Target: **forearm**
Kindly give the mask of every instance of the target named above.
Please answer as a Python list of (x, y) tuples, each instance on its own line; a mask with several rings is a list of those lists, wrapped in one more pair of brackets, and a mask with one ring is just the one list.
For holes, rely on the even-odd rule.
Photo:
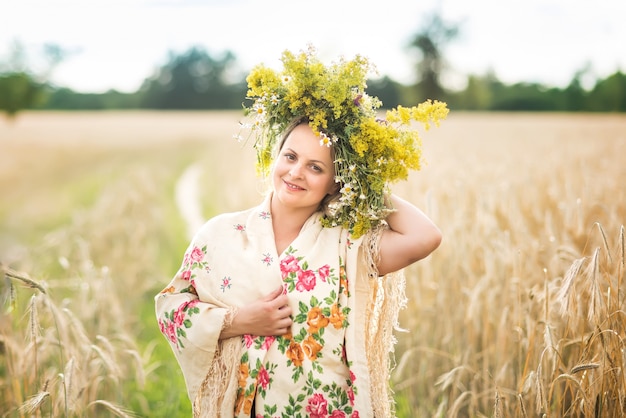
[(377, 265), (379, 274), (383, 275), (403, 268), (417, 261), (426, 257), (440, 245), (442, 234), (438, 227), (417, 207), (405, 200), (395, 195), (388, 196), (390, 205), (394, 210), (385, 219), (389, 227), (382, 235), (380, 245), (380, 259)]
[(435, 239), (441, 239), (441, 234), (439, 230), (429, 217), (428, 217), (418, 208), (414, 205), (396, 195), (392, 194), (387, 197), (390, 207), (394, 209), (385, 219), (392, 231), (405, 236), (411, 236), (415, 237), (420, 235), (424, 238)]
[(228, 313), (219, 337), (220, 340), (239, 336), (244, 335), (250, 333), (248, 329), (244, 320), (246, 316), (245, 309), (247, 308), (243, 307), (241, 308), (232, 310)]

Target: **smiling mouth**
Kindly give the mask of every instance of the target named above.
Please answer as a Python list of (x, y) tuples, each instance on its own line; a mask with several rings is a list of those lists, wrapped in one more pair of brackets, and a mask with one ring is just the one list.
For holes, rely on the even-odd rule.
[(293, 190), (296, 191), (301, 190), (305, 190), (305, 189), (296, 185), (283, 180), (284, 183), (289, 190)]

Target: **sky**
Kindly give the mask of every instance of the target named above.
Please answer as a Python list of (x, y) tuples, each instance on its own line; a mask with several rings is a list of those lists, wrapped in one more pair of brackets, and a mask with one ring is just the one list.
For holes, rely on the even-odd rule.
[(286, 49), (296, 52), (313, 44), (323, 60), (330, 62), (341, 56), (351, 58), (358, 54), (365, 56), (376, 65), (379, 73), (402, 83), (413, 83), (418, 53), (407, 46), (433, 13), (439, 13), (447, 24), (459, 26), (458, 36), (443, 47), (447, 68), (443, 81), (447, 87), (462, 88), (468, 74), (483, 75), (491, 70), (504, 83), (533, 82), (556, 87), (566, 87), (577, 71), (588, 68), (587, 84), (626, 68), (626, 0), (380, 0), (264, 0), (0, 0), (0, 62), (7, 60), (15, 42), (20, 42), (33, 68), (43, 71), (43, 66), (37, 60), (45, 44), (56, 44), (66, 52), (65, 58), (52, 71), (49, 78), (54, 84), (83, 92), (102, 92), (111, 89), (132, 93), (161, 66), (167, 63), (169, 52), (182, 53), (194, 46), (205, 48), (210, 55), (217, 58), (226, 51), (234, 52), (242, 76), (259, 62), (278, 69), (280, 55)]

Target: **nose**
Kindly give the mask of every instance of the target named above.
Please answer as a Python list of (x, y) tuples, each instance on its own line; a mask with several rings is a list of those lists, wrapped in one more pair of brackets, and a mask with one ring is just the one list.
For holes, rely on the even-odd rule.
[(291, 178), (300, 178), (302, 174), (302, 166), (299, 164), (294, 164), (289, 171), (289, 174)]

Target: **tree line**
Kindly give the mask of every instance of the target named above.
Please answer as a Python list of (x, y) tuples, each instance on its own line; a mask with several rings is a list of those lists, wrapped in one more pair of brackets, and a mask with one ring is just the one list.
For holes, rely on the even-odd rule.
[[(245, 101), (246, 89), (245, 75), (237, 74), (237, 62), (234, 53), (227, 51), (217, 56), (200, 47), (193, 47), (181, 53), (170, 52), (167, 62), (145, 79), (138, 91), (127, 93), (111, 90), (104, 93), (80, 93), (65, 87), (55, 86), (45, 81), (45, 77), (37, 76), (15, 57), (8, 62), (0, 62), (0, 109), (10, 117), (25, 109), (69, 110), (155, 109), (176, 110), (241, 109)], [(379, 97), (386, 107), (409, 106), (427, 99), (445, 100), (451, 109), (473, 111), (555, 111), (578, 112), (626, 112), (626, 75), (619, 70), (604, 79), (597, 79), (592, 87), (585, 88), (583, 81), (588, 75), (589, 69), (578, 71), (566, 88), (551, 87), (536, 83), (524, 82), (505, 84), (492, 71), (482, 75), (468, 75), (466, 86), (458, 91), (442, 86), (440, 76), (445, 69), (444, 46), (459, 35), (459, 25), (447, 24), (436, 14), (431, 16), (409, 45), (409, 49), (417, 52), (415, 71), (418, 81), (410, 85), (400, 83), (387, 76), (371, 80), (368, 86), (368, 94)], [(62, 49), (48, 45), (45, 52), (51, 68), (63, 59)]]

